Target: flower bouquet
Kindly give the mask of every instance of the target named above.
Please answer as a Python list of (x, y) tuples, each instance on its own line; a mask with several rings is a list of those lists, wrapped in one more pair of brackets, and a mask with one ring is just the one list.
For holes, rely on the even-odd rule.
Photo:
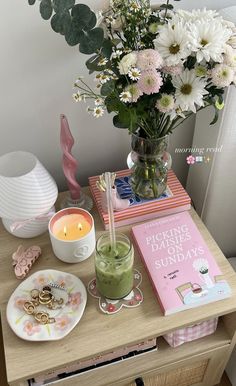
[[(75, 4), (75, 0), (41, 0), (40, 11), (44, 19), (51, 19), (51, 26), (55, 31), (64, 35), (68, 44), (73, 45), (79, 44), (80, 52), (93, 55), (85, 62), (90, 74), (95, 73), (95, 87), (90, 87), (80, 76), (75, 82), (76, 91), (73, 95), (75, 101), (92, 100), (95, 106), (86, 109), (96, 117), (102, 116), (105, 110), (113, 114), (113, 125), (120, 128), (127, 128), (132, 135), (132, 158), (134, 163), (131, 181), (134, 192), (143, 197), (151, 198), (160, 196), (166, 188), (167, 171), (170, 160), (166, 150), (168, 134), (194, 113), (211, 105), (216, 110), (211, 125), (217, 121), (218, 113), (224, 106), (223, 97), (225, 88), (236, 81), (236, 29), (233, 23), (226, 21), (215, 11), (203, 9), (190, 12), (182, 10), (175, 11), (169, 2), (152, 9), (148, 0), (111, 0), (109, 7), (96, 15), (87, 5)], [(30, 4), (34, 4), (36, 0), (28, 0)]]

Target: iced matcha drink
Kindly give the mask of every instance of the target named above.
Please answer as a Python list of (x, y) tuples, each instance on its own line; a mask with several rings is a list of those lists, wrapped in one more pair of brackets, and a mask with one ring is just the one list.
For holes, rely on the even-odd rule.
[(117, 239), (115, 251), (111, 249), (108, 235), (104, 235), (97, 241), (95, 262), (96, 276), (96, 282), (97, 288), (102, 295), (110, 299), (119, 299), (124, 297), (129, 294), (133, 287), (133, 248), (129, 240), (125, 235), (121, 234), (117, 235)]

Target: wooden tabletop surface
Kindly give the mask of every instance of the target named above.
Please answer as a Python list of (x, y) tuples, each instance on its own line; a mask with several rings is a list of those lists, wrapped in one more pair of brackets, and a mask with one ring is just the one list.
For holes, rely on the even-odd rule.
[[(0, 298), (1, 314), (7, 373), (9, 382), (23, 379), (27, 379), (51, 369), (59, 368), (85, 358), (96, 356), (103, 352), (108, 352), (120, 347), (139, 342), (146, 339), (159, 336), (169, 331), (210, 318), (236, 311), (236, 275), (232, 268), (194, 210), (190, 209), (191, 214), (216, 260), (232, 289), (232, 298), (226, 299), (169, 316), (163, 316), (142, 263), (135, 249), (135, 267), (142, 273), (143, 279), (141, 286), (144, 296), (144, 300), (141, 306), (133, 309), (124, 309), (116, 315), (105, 315), (99, 310), (97, 300), (88, 295), (88, 302), (83, 317), (79, 323), (68, 336), (61, 340), (48, 342), (30, 342), (22, 340), (15, 335), (7, 324), (5, 312), (7, 301), (15, 288), (19, 285), (19, 281), (15, 278), (12, 266), (12, 254), (20, 243), (25, 247), (36, 244), (42, 248), (42, 255), (35, 263), (31, 269), (31, 273), (44, 269), (55, 269), (71, 273), (79, 277), (85, 285), (95, 276), (93, 256), (83, 262), (75, 264), (64, 263), (54, 256), (51, 247), (48, 233), (34, 239), (19, 239), (9, 234), (0, 225)], [(103, 227), (95, 208), (91, 211), (95, 221), (96, 238), (104, 231)], [(130, 235), (130, 226), (119, 228), (120, 232)], [(64, 194), (59, 194), (61, 199)]]

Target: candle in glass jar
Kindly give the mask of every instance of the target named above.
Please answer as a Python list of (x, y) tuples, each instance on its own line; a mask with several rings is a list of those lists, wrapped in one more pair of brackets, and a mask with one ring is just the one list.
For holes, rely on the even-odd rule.
[(67, 241), (76, 240), (77, 240), (87, 235), (91, 229), (91, 226), (89, 222), (85, 217), (84, 215), (80, 214), (67, 214), (69, 215), (65, 215), (56, 221), (53, 227), (52, 231), (53, 233), (58, 239)]
[(56, 213), (51, 219), (49, 223), (49, 232), (54, 254), (61, 260), (68, 263), (73, 263), (80, 262), (88, 258), (93, 252), (95, 248), (95, 231), (93, 218), (89, 212), (81, 208), (72, 207), (70, 208), (66, 208)]

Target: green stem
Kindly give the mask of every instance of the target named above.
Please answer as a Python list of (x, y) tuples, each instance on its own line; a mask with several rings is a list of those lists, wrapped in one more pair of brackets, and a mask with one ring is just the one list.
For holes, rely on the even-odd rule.
[[(166, 7), (164, 18), (165, 21), (166, 19), (168, 9)], [(169, 0), (167, 0), (167, 5), (166, 3), (167, 7), (169, 4)]]

